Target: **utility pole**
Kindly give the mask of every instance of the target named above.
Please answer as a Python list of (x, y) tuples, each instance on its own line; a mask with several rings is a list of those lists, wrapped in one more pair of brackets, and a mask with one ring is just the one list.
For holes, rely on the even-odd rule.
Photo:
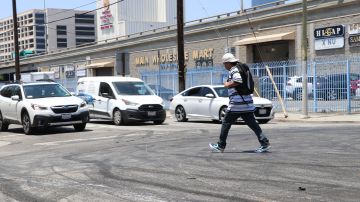
[(47, 32), (48, 33), (47, 29), (49, 26), (47, 24), (48, 20), (46, 19), (48, 18), (46, 10), (46, 0), (43, 1), (44, 7), (44, 29), (45, 37), (44, 35), (45, 41), (45, 53), (49, 52), (47, 51), (48, 47), (48, 43), (47, 34), (48, 36)]
[(179, 88), (179, 92), (185, 90), (185, 66), (184, 47), (184, 25), (183, 6), (183, 0), (177, 0), (177, 34), (178, 54), (178, 76)]
[(308, 47), (307, 32), (307, 0), (303, 0), (303, 8), (302, 27), (302, 76), (303, 74), (302, 83), (302, 106), (303, 118), (308, 118), (308, 98), (307, 79), (308, 81), (307, 66), (308, 66), (307, 61), (308, 57), (307, 56)]
[(20, 81), (21, 77), (20, 76), (20, 63), (19, 52), (18, 35), (18, 28), (17, 17), (16, 0), (12, 0), (13, 12), (13, 24), (14, 36), (14, 40), (15, 58), (15, 71), (16, 81)]
[(244, 4), (243, 0), (241, 0), (241, 10), (243, 13), (244, 9), (243, 2)]

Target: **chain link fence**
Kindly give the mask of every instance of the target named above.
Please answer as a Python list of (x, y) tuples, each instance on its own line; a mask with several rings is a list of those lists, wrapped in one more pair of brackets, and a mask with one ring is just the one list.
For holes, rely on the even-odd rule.
[[(360, 112), (360, 57), (355, 58), (325, 58), (309, 61), (307, 71), (308, 79), (307, 86), (308, 112), (338, 112), (349, 113)], [(273, 80), (279, 93), (284, 101), (287, 111), (301, 111), (303, 99), (302, 92), (302, 82), (303, 76), (302, 72), (301, 61), (290, 60), (288, 61), (279, 61), (275, 62), (248, 64), (254, 75), (256, 86), (256, 95), (272, 100), (276, 111), (280, 111), (281, 107), (279, 99), (272, 81)], [(147, 71), (140, 71), (141, 78), (152, 87), (157, 95), (168, 101), (170, 98), (178, 93), (178, 81), (177, 70)], [(215, 85), (222, 85), (227, 76), (227, 72), (224, 67), (213, 67), (187, 68), (186, 75), (186, 88), (193, 86), (206, 84)], [(272, 80), (266, 69), (267, 67), (271, 72)]]

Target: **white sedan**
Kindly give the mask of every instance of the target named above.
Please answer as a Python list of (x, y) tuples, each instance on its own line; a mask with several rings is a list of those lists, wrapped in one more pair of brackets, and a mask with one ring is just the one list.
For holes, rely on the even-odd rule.
[[(227, 88), (219, 85), (201, 85), (199, 86), (192, 87), (176, 95), (171, 99), (170, 108), (170, 112), (179, 122), (183, 122), (188, 120), (188, 118), (193, 119), (210, 119), (221, 122), (224, 118), (228, 103), (229, 103), (228, 92)], [(258, 97), (253, 97), (254, 104), (256, 108), (255, 113), (255, 117), (259, 123), (266, 123), (273, 119), (275, 113), (273, 110), (273, 105), (271, 101), (267, 99)]]

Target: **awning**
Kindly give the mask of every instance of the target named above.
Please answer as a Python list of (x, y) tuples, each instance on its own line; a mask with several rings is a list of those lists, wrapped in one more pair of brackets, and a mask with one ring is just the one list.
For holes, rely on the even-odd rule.
[(114, 67), (114, 62), (100, 62), (98, 63), (93, 63), (89, 65), (86, 66), (86, 68), (97, 68), (110, 67)]
[(294, 40), (295, 38), (295, 33), (293, 32), (289, 32), (285, 33), (275, 34), (270, 35), (262, 36), (251, 37), (243, 39), (240, 40), (235, 42), (234, 45), (238, 46), (251, 44), (269, 42), (273, 41), (288, 40)]

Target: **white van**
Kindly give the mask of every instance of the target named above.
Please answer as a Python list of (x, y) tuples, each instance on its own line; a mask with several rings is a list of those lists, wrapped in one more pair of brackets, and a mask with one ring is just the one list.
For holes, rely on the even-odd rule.
[(76, 92), (78, 96), (83, 96), (88, 103), (90, 114), (90, 118), (95, 119), (106, 119), (113, 120), (114, 124), (117, 125), (126, 124), (133, 121), (143, 122), (148, 121), (152, 121), (156, 124), (161, 124), (165, 121), (166, 115), (164, 108), (164, 103), (163, 99), (154, 94), (154, 92), (141, 79), (128, 77), (101, 76), (99, 77), (85, 77), (78, 80), (77, 88)]

